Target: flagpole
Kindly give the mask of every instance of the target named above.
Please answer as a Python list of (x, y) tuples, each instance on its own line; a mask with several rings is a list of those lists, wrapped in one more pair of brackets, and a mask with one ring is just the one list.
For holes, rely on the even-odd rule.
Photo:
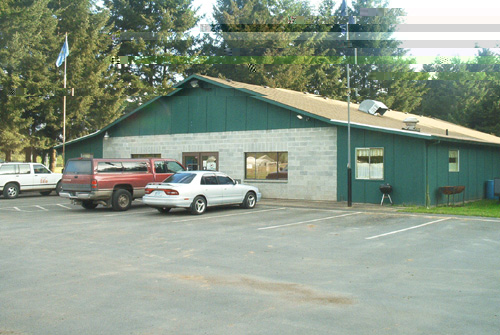
[[(62, 153), (63, 157), (63, 167), (65, 164), (65, 148), (66, 128), (66, 57), (65, 56), (64, 61), (64, 87), (63, 106), (63, 149)], [(65, 44), (67, 40), (67, 33), (66, 31), (65, 38)]]

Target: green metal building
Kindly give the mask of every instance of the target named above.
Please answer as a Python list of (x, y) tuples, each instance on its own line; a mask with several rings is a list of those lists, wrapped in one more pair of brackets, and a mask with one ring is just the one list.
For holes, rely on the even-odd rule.
[(97, 132), (66, 143), (66, 158), (89, 156), (106, 158), (156, 156), (175, 158), (190, 167), (198, 169), (218, 169), (244, 182), (260, 187), (264, 197), (276, 198), (347, 201), (347, 174), (348, 108), (350, 113), (351, 135), (351, 157), (353, 176), (353, 202), (380, 203), (382, 195), (379, 189), (381, 184), (389, 183), (393, 188), (391, 195), (394, 204), (433, 205), (447, 201), (440, 189), (445, 186), (465, 186), (465, 191), (458, 196), (467, 200), (484, 198), (486, 181), (500, 176), (500, 138), (436, 119), (389, 110), (376, 103), (368, 110), (361, 105), (332, 100), (311, 94), (282, 89), (253, 85), (200, 75), (193, 75), (176, 85), (177, 89), (168, 95), (155, 98)]

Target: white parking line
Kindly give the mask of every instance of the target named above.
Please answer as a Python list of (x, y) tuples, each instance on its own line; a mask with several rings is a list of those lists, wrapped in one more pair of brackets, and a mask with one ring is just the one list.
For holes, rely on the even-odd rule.
[(334, 216), (304, 221), (291, 223), (281, 225), (266, 227), (258, 228), (258, 230), (263, 230), (272, 229), (290, 226), (313, 222), (322, 221), (330, 219), (348, 216), (359, 214), (361, 214), (361, 212), (353, 212), (355, 213), (350, 213)]
[(37, 205), (34, 206), (45, 211), (49, 211), (48, 210), (41, 206)]
[(138, 214), (151, 213), (153, 212), (151, 208), (147, 208), (146, 210), (142, 211), (136, 211), (134, 210), (133, 212), (127, 211), (119, 213), (113, 214), (106, 214), (102, 216), (106, 217), (110, 217), (126, 215), (128, 216)]
[(364, 238), (368, 240), (376, 238), (394, 234), (410, 230), (418, 228), (436, 223), (447, 220), (452, 219), (450, 218), (444, 218), (442, 219), (441, 219), (433, 221), (419, 225), (403, 229), (390, 232), (383, 234), (378, 235), (366, 238)]
[(201, 219), (226, 217), (233, 216), (250, 214), (257, 213), (272, 211), (287, 209), (284, 207), (280, 207), (282, 208), (277, 208), (262, 210), (251, 210), (247, 212), (242, 212), (231, 214), (215, 216), (205, 216), (188, 219), (172, 221), (172, 223), (178, 223), (183, 222), (200, 220)]
[(56, 205), (67, 209), (72, 209), (72, 208), (61, 204), (58, 204)]

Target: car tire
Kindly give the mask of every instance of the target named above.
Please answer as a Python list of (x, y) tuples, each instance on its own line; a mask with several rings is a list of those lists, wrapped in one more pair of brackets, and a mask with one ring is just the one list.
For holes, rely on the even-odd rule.
[(56, 195), (59, 195), (62, 190), (62, 183), (63, 182), (59, 181), (56, 186), (55, 192), (56, 190)]
[(47, 196), (51, 194), (53, 192), (51, 191), (41, 191), (40, 194), (44, 196)]
[(248, 192), (245, 197), (243, 202), (241, 206), (246, 209), (253, 209), (255, 206), (257, 201), (255, 193), (251, 192)]
[(196, 215), (200, 215), (204, 213), (206, 209), (207, 204), (205, 198), (201, 196), (196, 196), (191, 205), (190, 210), (191, 214)]
[(5, 185), (3, 191), (4, 198), (9, 199), (13, 199), (18, 197), (19, 193), (19, 187), (17, 184), (13, 183), (9, 183)]
[(113, 192), (112, 201), (112, 206), (113, 210), (118, 211), (124, 211), (128, 210), (131, 206), (132, 198), (132, 196), (130, 192), (124, 189), (118, 189)]
[(164, 214), (168, 213), (171, 209), (172, 208), (166, 207), (158, 207), (160, 208), (156, 208), (159, 212)]
[(96, 204), (91, 201), (83, 201), (81, 205), (83, 208), (91, 210), (96, 208), (99, 205), (97, 204)]

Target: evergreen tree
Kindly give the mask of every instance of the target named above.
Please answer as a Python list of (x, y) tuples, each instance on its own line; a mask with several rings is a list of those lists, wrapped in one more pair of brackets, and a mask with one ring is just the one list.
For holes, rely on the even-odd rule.
[(473, 72), (475, 81), (473, 82), (475, 95), (472, 99), (467, 100), (467, 111), (466, 118), (468, 127), (500, 136), (500, 80), (499, 75), (500, 71), (500, 55), (496, 54), (488, 49), (481, 49), (475, 58), (474, 63), (469, 65), (469, 71)]
[(423, 71), (434, 72), (432, 80), (427, 81), (426, 86), (428, 90), (424, 97), (418, 110), (422, 114), (435, 117), (485, 132), (500, 135), (500, 108), (499, 103), (500, 89), (498, 74), (500, 57), (489, 50), (483, 49), (478, 52), (478, 56), (472, 61), (462, 62), (458, 57), (452, 58), (450, 63), (443, 64), (438, 56), (433, 64), (425, 65)]
[(318, 9), (318, 15), (314, 17), (314, 21), (307, 25), (307, 32), (319, 33), (312, 36), (316, 36), (309, 42), (314, 51), (314, 55), (319, 64), (311, 65), (308, 68), (308, 76), (307, 91), (320, 95), (340, 100), (345, 99), (346, 95), (346, 77), (343, 77), (345, 68), (341, 61), (341, 49), (338, 42), (330, 37), (339, 36), (338, 27), (339, 19), (335, 14), (335, 2), (332, 0), (323, 0)]
[(169, 64), (168, 60), (170, 56), (193, 56), (198, 54), (197, 48), (200, 41), (196, 38), (190, 35), (188, 31), (194, 27), (199, 20), (192, 5), (193, 0), (161, 0), (157, 1), (135, 0), (105, 0), (104, 4), (111, 12), (110, 22), (112, 26), (112, 33), (117, 37), (116, 44), (119, 49), (118, 55), (139, 58), (136, 65), (131, 65), (127, 67), (122, 67), (121, 74), (123, 80), (130, 83), (129, 95), (148, 94), (154, 96), (169, 93), (169, 88), (190, 68), (190, 64)]
[(48, 8), (48, 0), (18, 2), (10, 1), (3, 4), (1, 25), (0, 72), (0, 81), (4, 89), (1, 95), (0, 112), (2, 127), (0, 127), (0, 145), (9, 161), (12, 151), (18, 151), (24, 148), (45, 148), (48, 144), (47, 139), (39, 134), (40, 130), (47, 126), (48, 121), (43, 117), (49, 114), (44, 108), (50, 97), (47, 90), (53, 86), (54, 73), (46, 66), (58, 57), (53, 50), (55, 46), (55, 31), (57, 22)]
[[(358, 95), (354, 100), (360, 102), (366, 99), (374, 99), (382, 101), (391, 109), (407, 112), (411, 112), (418, 107), (425, 91), (424, 81), (428, 78), (425, 73), (416, 73), (410, 66), (412, 60), (404, 60), (400, 57), (407, 55), (407, 50), (400, 47), (401, 41), (395, 40), (392, 36), (397, 24), (402, 23), (399, 17), (404, 16), (404, 11), (400, 9), (387, 10), (388, 2), (384, 0), (358, 0), (353, 2), (353, 8), (348, 11), (349, 15), (354, 15), (357, 19), (354, 25), (349, 25), (350, 34), (353, 38), (350, 49), (343, 54), (350, 57), (349, 62), (353, 60), (353, 49), (357, 49), (357, 65), (351, 66), (351, 87), (356, 88)], [(372, 9), (371, 15), (361, 15), (361, 8), (368, 8)], [(355, 38), (358, 33), (369, 35), (362, 39)], [(339, 9), (336, 15), (340, 15)]]
[[(306, 1), (290, 0), (279, 1), (271, 0), (252, 0), (248, 1), (218, 0), (214, 10), (215, 23), (213, 27), (217, 32), (217, 47), (211, 50), (213, 55), (226, 56), (229, 60), (233, 59), (236, 64), (226, 65), (214, 65), (205, 72), (210, 75), (225, 77), (244, 82), (286, 88), (301, 91), (319, 91), (316, 86), (310, 86), (310, 79), (313, 73), (310, 69), (313, 58), (309, 57), (316, 55), (315, 46), (321, 42), (310, 37), (308, 25), (293, 22), (293, 18), (309, 19), (313, 10)], [(241, 57), (248, 60), (248, 64), (253, 64), (252, 69), (246, 64), (241, 64)], [(228, 51), (234, 53), (228, 55)]]
[(6, 10), (2, 12), (0, 42), (2, 46), (0, 50), (0, 79), (5, 92), (17, 87), (19, 96), (1, 95), (2, 103), (0, 108), (2, 121), (6, 125), (0, 131), (2, 150), (7, 151), (26, 149), (26, 160), (30, 160), (31, 156), (44, 155), (55, 145), (62, 141), (63, 119), (62, 95), (69, 95), (69, 90), (63, 90), (63, 66), (57, 68), (55, 62), (64, 42), (64, 33), (68, 31), (68, 38), (70, 54), (67, 59), (67, 88), (74, 88), (75, 96), (67, 96), (67, 140), (87, 134), (101, 128), (119, 115), (123, 89), (123, 81), (110, 65), (109, 57), (115, 53), (106, 23), (108, 19), (108, 12), (98, 10), (94, 1), (84, 0), (49, 0), (27, 1), (11, 1), (2, 4)]
[[(118, 67), (111, 65), (111, 57), (115, 56), (118, 50), (114, 46), (110, 35), (109, 14), (107, 10), (96, 10), (96, 2), (87, 0), (53, 0), (52, 5), (58, 19), (57, 35), (59, 40), (57, 51), (61, 48), (64, 41), (64, 35), (67, 31), (70, 54), (67, 58), (67, 88), (74, 88), (74, 96), (67, 96), (66, 103), (66, 139), (70, 140), (96, 131), (120, 116), (120, 108), (125, 98), (126, 90), (126, 85)], [(62, 124), (62, 97), (53, 100), (51, 114), (58, 117), (59, 123)], [(53, 67), (57, 74), (57, 87), (63, 87), (64, 66), (57, 68)]]

